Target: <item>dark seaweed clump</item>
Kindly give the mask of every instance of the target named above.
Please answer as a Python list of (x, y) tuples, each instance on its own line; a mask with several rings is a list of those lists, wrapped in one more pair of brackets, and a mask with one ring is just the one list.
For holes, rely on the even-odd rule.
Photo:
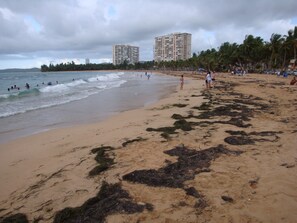
[(234, 104), (226, 104), (215, 108), (211, 110), (206, 109), (202, 109), (199, 107), (195, 107), (192, 109), (205, 110), (207, 111), (203, 112), (198, 116), (194, 116), (195, 118), (202, 119), (210, 119), (214, 117), (227, 116), (241, 120), (245, 121), (249, 121), (251, 116), (252, 118), (253, 116), (253, 110), (244, 105), (240, 104)]
[(187, 106), (187, 104), (174, 104), (171, 106), (175, 107), (182, 108)]
[(230, 136), (225, 138), (224, 141), (229, 144), (234, 145), (251, 145), (255, 143), (255, 141), (247, 136), (243, 135), (244, 136)]
[(171, 134), (177, 134), (176, 130), (180, 129), (184, 131), (189, 131), (193, 130), (191, 123), (186, 121), (185, 119), (179, 119), (179, 117), (183, 117), (175, 114), (173, 116), (178, 120), (174, 122), (174, 126), (173, 127), (169, 127), (151, 128), (147, 128), (146, 131), (153, 131), (162, 132), (161, 136), (166, 139), (169, 139)]
[(157, 170), (153, 169), (145, 170), (137, 170), (123, 176), (123, 179), (128, 181), (135, 182), (157, 187), (161, 186), (175, 188), (183, 188), (185, 181), (194, 179), (195, 175), (203, 172), (209, 171), (210, 162), (223, 154), (233, 154), (237, 155), (241, 153), (241, 152), (230, 151), (220, 144), (219, 146), (209, 148), (205, 150), (199, 151), (189, 149), (183, 146), (179, 146), (171, 150), (165, 151), (165, 153), (171, 156), (178, 156), (178, 161)]
[(123, 180), (149, 185), (149, 186), (160, 187), (180, 188), (184, 189), (187, 195), (197, 198), (196, 203), (194, 207), (201, 212), (206, 206), (207, 208), (207, 203), (203, 196), (193, 187), (186, 188), (184, 184), (185, 181), (194, 179), (195, 175), (204, 172), (208, 172), (211, 170), (209, 168), (212, 160), (214, 160), (223, 154), (231, 154), (238, 155), (242, 153), (238, 151), (231, 151), (227, 149), (222, 145), (217, 146), (209, 148), (205, 150), (199, 151), (189, 149), (183, 146), (178, 146), (171, 150), (165, 151), (165, 153), (171, 156), (178, 156), (178, 161), (174, 163), (169, 163), (164, 167), (159, 169), (139, 170), (134, 171), (123, 176)]
[(124, 213), (131, 214), (141, 212), (146, 209), (152, 212), (153, 208), (152, 204), (147, 204), (141, 205), (133, 202), (128, 192), (122, 189), (120, 183), (114, 184), (109, 184), (104, 182), (97, 196), (88, 200), (80, 207), (72, 208), (68, 207), (55, 214), (54, 223), (77, 223), (81, 222), (88, 223), (98, 223), (105, 222), (105, 218), (109, 215), (117, 213)]
[[(231, 135), (231, 136), (225, 138), (224, 141), (229, 144), (234, 145), (250, 145), (255, 144), (256, 141), (261, 141), (259, 142), (267, 141), (274, 142), (278, 140), (280, 138), (276, 135), (283, 133), (280, 131), (269, 131), (257, 132), (253, 132), (247, 133), (243, 131), (237, 131), (227, 130), (229, 131), (225, 131)], [(276, 138), (272, 140), (271, 140), (264, 138), (256, 139), (258, 138), (251, 137), (254, 136), (270, 137), (272, 136)]]
[(128, 140), (126, 142), (122, 143), (122, 146), (125, 147), (129, 144), (136, 142), (144, 141), (147, 140), (141, 137), (137, 137), (136, 139)]
[(18, 213), (7, 217), (3, 219), (0, 218), (0, 222), (3, 223), (29, 223), (29, 222), (26, 215), (21, 213)]
[(91, 153), (96, 155), (95, 159), (99, 165), (98, 165), (92, 169), (89, 173), (89, 176), (93, 177), (93, 176), (97, 175), (106, 170), (112, 165), (114, 164), (114, 162), (112, 158), (110, 158), (106, 152), (107, 151), (113, 150), (115, 148), (108, 146), (100, 146), (102, 147), (95, 148), (91, 150)]

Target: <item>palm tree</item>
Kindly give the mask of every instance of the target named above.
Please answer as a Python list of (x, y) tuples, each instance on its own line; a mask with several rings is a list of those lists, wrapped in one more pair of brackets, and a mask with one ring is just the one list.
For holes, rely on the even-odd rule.
[(277, 57), (279, 53), (279, 51), (281, 44), (283, 41), (283, 39), (281, 35), (279, 34), (275, 34), (274, 32), (271, 36), (270, 41), (270, 45), (271, 55), (269, 65), (270, 69), (271, 67), (276, 65), (278, 57), (277, 59)]
[(297, 52), (296, 54), (297, 49), (296, 51), (297, 47), (297, 25), (296, 27), (295, 25), (294, 30), (292, 30), (293, 43), (294, 55), (294, 59), (297, 59), (296, 56)]

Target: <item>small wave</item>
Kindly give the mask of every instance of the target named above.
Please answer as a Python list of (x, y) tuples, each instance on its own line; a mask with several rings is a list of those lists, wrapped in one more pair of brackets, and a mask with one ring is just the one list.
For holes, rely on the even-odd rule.
[(96, 77), (92, 77), (88, 79), (88, 82), (104, 81), (111, 81), (121, 78), (119, 77), (125, 73), (111, 73), (109, 74), (102, 76), (104, 75), (97, 75)]
[(6, 99), (11, 95), (9, 94), (2, 94), (4, 95), (0, 95), (0, 100), (5, 99)]
[(1, 113), (0, 111), (0, 118), (3, 118), (19, 114), (25, 113), (30, 111), (42, 109), (52, 107), (59, 105), (65, 104), (71, 102), (80, 100), (86, 98), (95, 93), (90, 93), (86, 94), (83, 94), (79, 96), (74, 96), (67, 98), (63, 97), (63, 100), (59, 101), (52, 101), (45, 104), (33, 105), (32, 105), (28, 107), (24, 107), (20, 109), (11, 111), (12, 110)]
[(87, 83), (87, 82), (81, 79), (77, 80), (76, 80), (72, 82), (66, 84), (64, 85), (72, 87), (76, 86)]
[(55, 92), (59, 93), (65, 91), (69, 89), (69, 87), (68, 87), (64, 84), (58, 84), (58, 85), (43, 87), (45, 88), (40, 89), (40, 92), (45, 93), (57, 93)]
[(21, 91), (16, 92), (9, 94), (0, 95), (0, 102), (9, 100), (13, 100), (20, 99), (25, 97), (36, 96), (40, 94), (40, 92), (37, 88), (33, 88), (33, 89)]
[(87, 82), (81, 79), (67, 83), (63, 84), (60, 84), (47, 86), (39, 90), (43, 93), (59, 93), (64, 92), (68, 90), (72, 87), (78, 86), (79, 85), (86, 84)]

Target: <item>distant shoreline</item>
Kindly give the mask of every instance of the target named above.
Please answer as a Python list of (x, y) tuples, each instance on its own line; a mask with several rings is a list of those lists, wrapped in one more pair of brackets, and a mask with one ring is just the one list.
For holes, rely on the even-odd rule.
[(0, 69), (0, 73), (9, 72), (37, 72), (42, 71), (38, 68), (30, 68), (26, 69), (18, 68), (10, 68), (6, 69)]

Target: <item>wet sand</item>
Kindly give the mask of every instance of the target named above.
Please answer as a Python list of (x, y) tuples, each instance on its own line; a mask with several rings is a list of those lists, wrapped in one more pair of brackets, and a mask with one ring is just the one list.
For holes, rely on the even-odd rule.
[(58, 129), (0, 145), (0, 214), (2, 220), (21, 219), (25, 222), (110, 222), (294, 222), (297, 218), (297, 155), (296, 151), (297, 135), (297, 87), (288, 85), (290, 80), (266, 75), (231, 76), (227, 74), (218, 74), (214, 89), (205, 90), (203, 78), (184, 72), (171, 72), (171, 75), (186, 75), (186, 82), (183, 90), (176, 89), (174, 93), (152, 105), (140, 109), (123, 112), (102, 122), (74, 127)]

